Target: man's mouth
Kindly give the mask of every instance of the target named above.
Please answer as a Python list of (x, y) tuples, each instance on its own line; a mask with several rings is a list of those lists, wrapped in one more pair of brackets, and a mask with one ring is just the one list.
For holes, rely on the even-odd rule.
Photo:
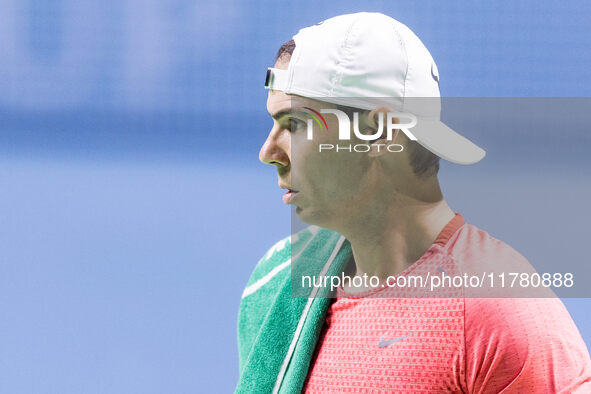
[(289, 204), (291, 203), (293, 198), (297, 195), (298, 191), (292, 190), (293, 189), (288, 189), (286, 193), (283, 196), (283, 201), (285, 204)]
[(292, 200), (297, 194), (299, 191), (296, 190), (291, 188), (292, 187), (286, 186), (281, 185), (280, 186), (282, 189), (286, 189), (286, 193), (282, 196), (283, 202), (286, 204), (290, 204)]

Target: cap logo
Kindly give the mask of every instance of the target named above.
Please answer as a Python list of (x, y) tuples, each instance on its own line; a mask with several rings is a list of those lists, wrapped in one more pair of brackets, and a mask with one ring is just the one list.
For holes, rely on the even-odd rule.
[(436, 81), (437, 83), (439, 87), (439, 76), (436, 64), (434, 63), (432, 63), (431, 70), (431, 75), (435, 82)]

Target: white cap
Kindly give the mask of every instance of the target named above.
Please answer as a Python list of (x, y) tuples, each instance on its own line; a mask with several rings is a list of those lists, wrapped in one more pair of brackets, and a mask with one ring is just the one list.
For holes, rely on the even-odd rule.
[(447, 126), (439, 120), (441, 107), (440, 102), (439, 79), (437, 67), (429, 52), (420, 40), (407, 26), (384, 14), (362, 12), (333, 17), (310, 27), (302, 29), (293, 37), (296, 46), (286, 70), (270, 68), (267, 73), (266, 87), (287, 93), (367, 110), (376, 109), (380, 104), (391, 108), (393, 102), (398, 103), (395, 109), (409, 112), (418, 116), (418, 123), (410, 130), (420, 144), (443, 159), (460, 164), (474, 164), (484, 157), (485, 151)]

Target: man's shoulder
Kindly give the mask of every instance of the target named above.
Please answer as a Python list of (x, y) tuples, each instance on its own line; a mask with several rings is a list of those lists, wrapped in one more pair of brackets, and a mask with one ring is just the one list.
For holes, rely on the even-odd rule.
[(486, 231), (471, 224), (464, 224), (451, 238), (445, 246), (447, 253), (452, 256), (455, 261), (461, 263), (467, 268), (472, 268), (476, 270), (493, 269), (497, 270), (507, 268), (511, 268), (515, 270), (524, 270), (527, 272), (532, 272), (533, 268), (527, 258), (507, 243), (493, 236)]
[[(486, 297), (478, 297), (479, 291), (466, 290), (464, 301), (464, 327), (468, 388), (485, 388), (494, 393), (504, 389), (508, 392), (552, 392), (556, 387), (569, 388), (568, 392), (574, 392), (589, 384), (591, 377), (591, 365), (587, 349), (573, 320), (561, 300), (548, 288), (541, 286), (535, 288), (534, 268), (526, 258), (509, 245), (473, 225), (464, 225), (450, 242), (449, 252), (457, 266), (461, 266), (463, 271), (489, 279), (491, 274), (495, 277), (494, 287), (482, 292)], [(504, 275), (504, 284), (500, 280), (500, 275)]]
[(465, 298), (465, 336), (466, 362), (468, 374), (466, 378), (470, 387), (486, 387), (492, 392), (498, 392), (504, 388), (509, 392), (555, 392), (555, 387), (572, 389), (560, 392), (578, 392), (591, 384), (591, 361), (585, 344), (574, 322), (561, 300), (557, 298)]
[(449, 242), (446, 246), (450, 252), (455, 254), (468, 253), (471, 255), (482, 255), (509, 254), (513, 254), (517, 258), (525, 258), (511, 246), (505, 242), (493, 236), (486, 231), (472, 224), (466, 223), (452, 236)]
[(489, 298), (522, 297), (554, 297), (555, 295), (549, 287), (535, 285), (543, 279), (527, 258), (508, 244), (494, 237), (487, 232), (471, 224), (464, 224), (450, 239), (444, 247), (444, 255), (448, 258), (447, 267), (463, 277), (469, 278), (471, 284), (464, 286), (465, 297), (485, 297)]

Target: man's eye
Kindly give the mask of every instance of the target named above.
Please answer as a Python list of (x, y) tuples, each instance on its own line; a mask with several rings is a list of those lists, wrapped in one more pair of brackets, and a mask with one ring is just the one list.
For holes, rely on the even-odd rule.
[(302, 121), (298, 119), (292, 118), (290, 120), (290, 124), (289, 124), (291, 132), (292, 131), (294, 131), (306, 126), (306, 124)]

